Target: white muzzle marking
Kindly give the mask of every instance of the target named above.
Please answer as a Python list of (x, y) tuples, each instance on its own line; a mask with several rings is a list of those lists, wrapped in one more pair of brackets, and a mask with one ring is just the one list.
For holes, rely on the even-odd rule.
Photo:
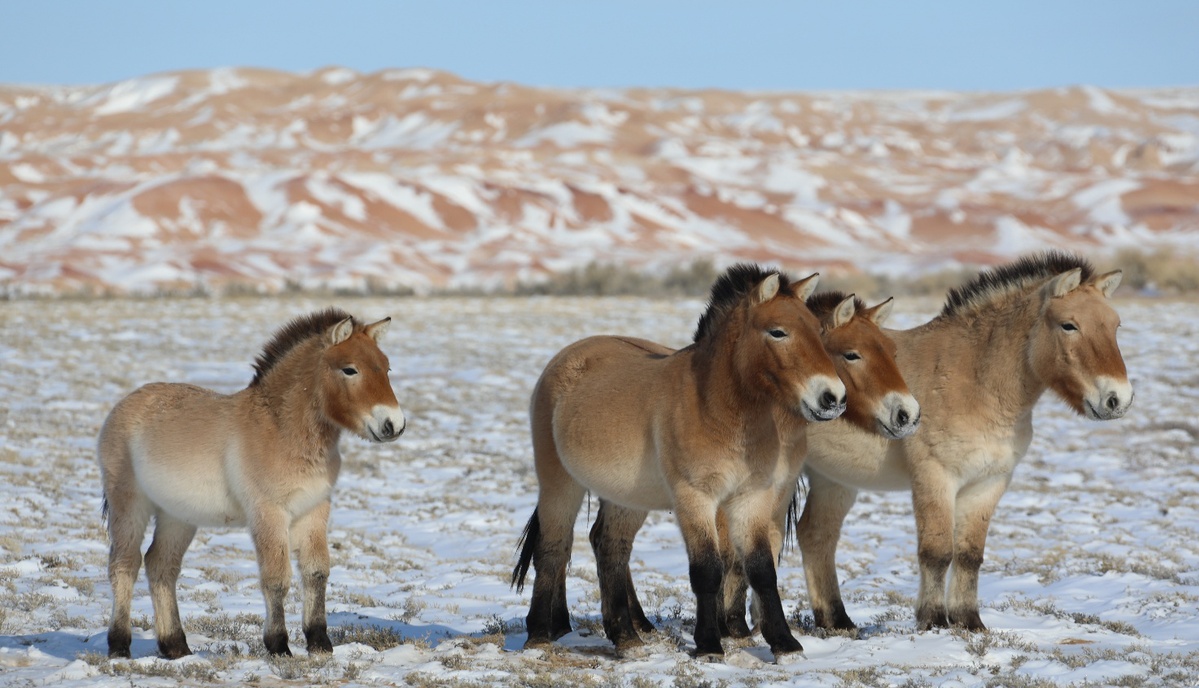
[(918, 402), (909, 394), (901, 394), (894, 391), (886, 395), (880, 403), (875, 416), (880, 433), (890, 439), (900, 439), (914, 433), (919, 426), (921, 418), (921, 410)]
[(399, 438), (406, 428), (406, 419), (402, 410), (399, 406), (376, 405), (371, 410), (371, 415), (364, 420), (364, 437), (374, 442), (390, 442)]
[(1109, 376), (1100, 376), (1095, 379), (1095, 383), (1091, 392), (1084, 397), (1083, 404), (1086, 416), (1093, 420), (1109, 420), (1119, 418), (1125, 415), (1133, 400), (1134, 394), (1130, 383), (1126, 380), (1121, 381)]
[(810, 378), (800, 397), (802, 415), (809, 421), (828, 421), (838, 418), (846, 409), (846, 388), (839, 378), (821, 375)]

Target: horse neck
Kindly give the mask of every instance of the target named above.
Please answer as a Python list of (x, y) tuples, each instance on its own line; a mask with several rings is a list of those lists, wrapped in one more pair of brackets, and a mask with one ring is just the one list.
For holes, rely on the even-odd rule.
[(1029, 414), (1047, 387), (1033, 372), (1029, 360), (1032, 331), (1040, 314), (1038, 295), (1035, 290), (1030, 293), (1012, 296), (999, 303), (954, 316), (945, 321), (948, 330), (939, 336), (954, 338), (961, 366), (954, 375), (971, 376), (971, 384), (1002, 403), (998, 406), (1015, 419)]
[(315, 360), (319, 355), (319, 347), (313, 342), (297, 346), (272, 368), (256, 387), (250, 388), (270, 412), (283, 441), (296, 444), (300, 452), (307, 456), (314, 452), (328, 452), (337, 442), (340, 436), (340, 428), (328, 420), (321, 406), (321, 398), (313, 390), (319, 390), (318, 368)]
[(760, 419), (770, 416), (767, 399), (747, 381), (743, 379), (735, 361), (737, 333), (726, 327), (720, 327), (693, 348), (692, 370), (699, 393), (699, 403), (701, 411), (709, 420), (720, 422), (732, 422), (742, 428), (748, 419)]

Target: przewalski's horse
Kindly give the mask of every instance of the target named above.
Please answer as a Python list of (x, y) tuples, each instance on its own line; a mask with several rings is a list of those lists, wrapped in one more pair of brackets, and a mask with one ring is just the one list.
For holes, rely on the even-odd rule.
[[(835, 419), (844, 409), (845, 389), (819, 340), (819, 323), (803, 303), (816, 285), (816, 275), (794, 283), (785, 276), (749, 264), (731, 267), (713, 286), (708, 307), (699, 322), (692, 345), (677, 351), (646, 340), (609, 336), (587, 338), (565, 348), (550, 361), (535, 387), (530, 407), (535, 466), (540, 487), (537, 506), (527, 525), (512, 583), (521, 589), (531, 562), (536, 572), (527, 626), (529, 647), (547, 643), (571, 631), (565, 596), (565, 574), (571, 551), (575, 519), (587, 490), (644, 518), (647, 511), (673, 509), (685, 541), (697, 611), (694, 637), (698, 656), (723, 656), (718, 615), (723, 565), (718, 551), (716, 513), (722, 507), (730, 516), (732, 544), (744, 558), (750, 583), (763, 600), (763, 634), (776, 656), (803, 650), (787, 625), (778, 592), (772, 545), (773, 505), (791, 489), (786, 462), (780, 458), (780, 437), (796, 435), (810, 421)], [(604, 598), (616, 605), (604, 613), (607, 635), (619, 651), (641, 643), (631, 624), (621, 563), (629, 559), (626, 555), (600, 558)], [(781, 434), (777, 418), (787, 423)]]
[(906, 331), (891, 331), (902, 373), (924, 409), (922, 431), (893, 443), (844, 423), (812, 428), (806, 469), (811, 485), (797, 529), (816, 624), (823, 628), (855, 628), (845, 610), (836, 577), (835, 552), (843, 521), (860, 490), (912, 490), (921, 578), (916, 612), (919, 629), (956, 625), (971, 630), (986, 630), (978, 611), (978, 578), (991, 516), (1032, 439), (1032, 409), (1047, 389), (1056, 393), (1081, 415), (1097, 420), (1120, 418), (1134, 398), (1115, 334), (1120, 320), (1107, 299), (1120, 284), (1120, 270), (1096, 276), (1087, 261), (1064, 253), (1049, 251), (985, 272), (968, 284), (952, 290), (940, 315), (924, 325)]
[(343, 428), (373, 442), (395, 441), (405, 429), (405, 419), (388, 379), (389, 361), (377, 345), (391, 318), (365, 326), (338, 309), (328, 309), (295, 319), (279, 330), (255, 362), (256, 373), (246, 389), (228, 396), (189, 384), (155, 383), (143, 386), (120, 401), (106, 419), (99, 438), (98, 453), (110, 540), (109, 576), (114, 596), (108, 639), (109, 656), (130, 657), (131, 636), (130, 608), (132, 591), (142, 560), (140, 548), (151, 516), (155, 522), (153, 541), (145, 555), (159, 651), (167, 659), (191, 654), (180, 622), (176, 593), (182, 558), (199, 526), (249, 525), (255, 547), (266, 605), (264, 644), (271, 654), (290, 654), (284, 622), (284, 602), (291, 579), (289, 552), (297, 550), (303, 590), (303, 627), (309, 652), (332, 652), (326, 626), (325, 590), (330, 568), (326, 536), (331, 490), (340, 469), (338, 441)]
[[(917, 429), (921, 415), (920, 406), (911, 395), (895, 360), (895, 345), (880, 329), (894, 305), (891, 299), (870, 308), (854, 296), (834, 291), (813, 295), (807, 299), (807, 306), (821, 322), (821, 340), (847, 390), (847, 408), (838, 423), (846, 422), (889, 439), (905, 437)], [(643, 632), (654, 630), (634, 592), (628, 565), (628, 549), (618, 543), (631, 542), (644, 520), (644, 513), (629, 513), (624, 507), (602, 500), (591, 534), (591, 542), (600, 560), (615, 544), (624, 558), (622, 563), (634, 626)], [(747, 588), (743, 564), (727, 537), (729, 523), (722, 512), (718, 521), (722, 554), (725, 564), (723, 632), (732, 637), (748, 637), (751, 632), (745, 620), (745, 599)], [(772, 546), (776, 559), (783, 540), (790, 505), (806, 453), (806, 441), (803, 433), (782, 440), (782, 449), (791, 487), (775, 505)], [(606, 567), (600, 566), (600, 576), (604, 575)]]

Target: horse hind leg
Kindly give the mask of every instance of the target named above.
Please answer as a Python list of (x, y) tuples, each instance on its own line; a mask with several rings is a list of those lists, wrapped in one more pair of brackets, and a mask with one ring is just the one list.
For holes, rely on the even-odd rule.
[(141, 546), (153, 509), (148, 499), (133, 485), (123, 489), (106, 486), (104, 501), (110, 540), (108, 575), (113, 594), (113, 600), (107, 640), (109, 656), (115, 658), (130, 658), (132, 638), (130, 612), (133, 588), (142, 564)]
[(181, 568), (182, 559), (196, 532), (195, 526), (160, 511), (155, 515), (155, 528), (152, 542), (144, 557), (155, 616), (155, 630), (159, 652), (164, 658), (174, 659), (191, 654), (181, 622), (177, 602), (177, 583)]
[(828, 630), (855, 630), (856, 626), (845, 610), (837, 577), (835, 557), (843, 522), (856, 500), (857, 491), (810, 471), (808, 475), (810, 487), (796, 530), (796, 536), (801, 550), (805, 575), (816, 627)]
[(643, 644), (635, 628), (630, 601), (632, 590), (629, 563), (634, 537), (648, 516), (647, 512), (624, 508), (606, 501), (601, 501), (598, 515), (590, 534), (590, 540), (596, 556), (598, 578), (601, 591), (601, 611), (605, 632), (618, 651), (623, 651)]

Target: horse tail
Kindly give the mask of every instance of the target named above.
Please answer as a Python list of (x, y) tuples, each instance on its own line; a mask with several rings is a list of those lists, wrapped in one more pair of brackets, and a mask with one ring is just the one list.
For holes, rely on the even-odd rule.
[(523, 591), (526, 576), (533, 559), (534, 553), (541, 540), (540, 524), (538, 510), (535, 508), (516, 546), (520, 552), (518, 560), (511, 577), (510, 586), (515, 586), (518, 593)]
[(780, 554), (799, 544), (798, 527), (801, 514), (800, 505), (800, 498), (801, 492), (807, 493), (802, 476), (797, 479), (796, 488), (789, 503), (785, 523), (785, 532)]

